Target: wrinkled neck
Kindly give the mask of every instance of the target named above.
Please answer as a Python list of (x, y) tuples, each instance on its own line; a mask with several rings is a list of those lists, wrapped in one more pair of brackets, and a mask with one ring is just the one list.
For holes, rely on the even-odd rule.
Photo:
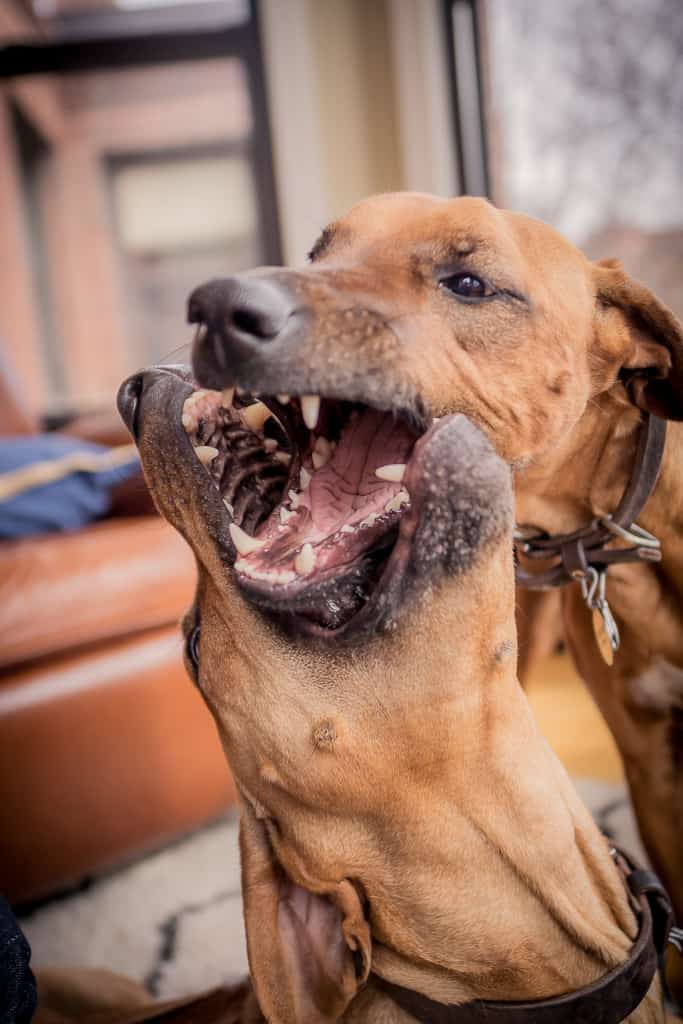
[(560, 442), (529, 465), (519, 469), (515, 476), (516, 518), (518, 523), (532, 524), (550, 533), (566, 533), (586, 525), (595, 517), (613, 512), (625, 490), (633, 469), (641, 422), (641, 412), (615, 394), (605, 393), (592, 401), (577, 424)]
[(378, 974), (446, 1000), (542, 998), (581, 987), (597, 979), (627, 955), (636, 928), (622, 882), (603, 840), (559, 763), (539, 733), (526, 699), (510, 669), (488, 677), (488, 686), (455, 712), (452, 735), (431, 781), (417, 770), (413, 779), (403, 779), (402, 821), (387, 820), (387, 833), (405, 835), (406, 843), (393, 844), (378, 873), (364, 883), (373, 912), (373, 965)]

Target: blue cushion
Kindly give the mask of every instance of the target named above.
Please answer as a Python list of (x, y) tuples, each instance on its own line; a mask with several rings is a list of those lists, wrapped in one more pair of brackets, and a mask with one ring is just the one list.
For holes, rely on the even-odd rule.
[(76, 470), (55, 481), (30, 487), (17, 494), (3, 499), (0, 491), (0, 538), (14, 538), (58, 531), (75, 530), (106, 514), (111, 509), (111, 492), (113, 488), (139, 471), (139, 461), (135, 452), (122, 466), (107, 466), (106, 454), (111, 450), (103, 446), (56, 434), (24, 436), (0, 437), (0, 488), (7, 477), (4, 475), (39, 462), (52, 462), (80, 452), (98, 457), (101, 467), (92, 471)]

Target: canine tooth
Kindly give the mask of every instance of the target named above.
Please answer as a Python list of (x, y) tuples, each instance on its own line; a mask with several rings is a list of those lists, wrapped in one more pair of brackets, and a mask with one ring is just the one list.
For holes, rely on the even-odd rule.
[(375, 476), (380, 479), (386, 481), (400, 483), (403, 479), (406, 469), (406, 464), (390, 464), (380, 467), (375, 470)]
[(290, 400), (290, 395), (286, 394), (280, 394), (275, 396), (280, 404), (285, 405), (289, 404)]
[(209, 465), (217, 456), (219, 453), (217, 448), (207, 445), (200, 445), (194, 449), (199, 461), (205, 466)]
[(305, 395), (300, 398), (301, 404), (302, 415), (306, 425), (310, 430), (314, 430), (318, 422), (320, 407), (320, 397), (316, 395)]
[(294, 568), (299, 575), (307, 575), (312, 571), (315, 565), (315, 555), (311, 543), (305, 543), (296, 558), (294, 564)]
[(286, 466), (288, 466), (291, 462), (291, 456), (289, 453), (282, 451), (276, 451), (273, 456), (275, 460)]
[(230, 408), (232, 405), (235, 392), (235, 388), (227, 388), (222, 391), (222, 403), (223, 407)]
[(272, 438), (265, 438), (264, 441), (263, 446), (266, 452), (273, 453), (278, 449), (278, 443), (276, 439)]
[(284, 507), (280, 507), (279, 514), (280, 520), (283, 525), (286, 524), (289, 519), (296, 515), (297, 512), (288, 510)]
[(292, 489), (288, 490), (288, 496), (291, 502), (292, 509), (296, 509), (299, 505), (301, 500), (301, 495), (297, 492)]
[(271, 413), (267, 406), (260, 402), (256, 403), (246, 407), (241, 410), (241, 417), (248, 428), (255, 432), (260, 431), (268, 418), (270, 417)]
[(229, 524), (230, 535), (234, 545), (240, 555), (246, 556), (258, 550), (263, 546), (263, 542), (256, 539), (250, 536), (240, 527), (234, 523)]
[(306, 468), (302, 466), (300, 470), (300, 487), (301, 491), (305, 491), (308, 487), (310, 483), (311, 478), (311, 474)]
[(224, 504), (230, 515), (234, 518), (234, 508), (232, 504), (224, 498)]

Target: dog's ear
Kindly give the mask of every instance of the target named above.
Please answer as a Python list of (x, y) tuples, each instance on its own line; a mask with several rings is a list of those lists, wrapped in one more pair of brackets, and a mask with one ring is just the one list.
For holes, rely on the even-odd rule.
[(632, 401), (641, 408), (665, 419), (683, 420), (683, 324), (648, 288), (627, 276), (618, 260), (602, 260), (593, 265), (596, 288), (596, 319), (600, 348), (618, 361), (620, 378), (624, 383)]
[(253, 985), (263, 1014), (271, 1024), (289, 1024), (294, 1021), (304, 1024), (326, 1024), (338, 1020), (369, 974), (371, 953), (370, 932), (357, 891), (350, 881), (340, 882), (329, 895), (312, 893), (293, 883), (275, 860), (266, 830), (246, 804), (241, 816), (240, 835), (243, 898), (249, 960)]

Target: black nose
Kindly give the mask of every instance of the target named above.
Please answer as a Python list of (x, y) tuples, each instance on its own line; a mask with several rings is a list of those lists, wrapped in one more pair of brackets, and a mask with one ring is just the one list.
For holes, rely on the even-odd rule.
[(129, 377), (121, 384), (117, 396), (117, 407), (120, 415), (133, 438), (136, 439), (136, 414), (141, 393), (143, 388), (144, 372), (140, 372)]
[(230, 371), (236, 372), (240, 365), (255, 355), (264, 344), (274, 342), (282, 335), (295, 309), (295, 300), (286, 288), (273, 278), (242, 275), (208, 282), (195, 289), (188, 301), (188, 322), (206, 325), (206, 329), (198, 335), (193, 352), (193, 364), (198, 380), (208, 387), (218, 387), (232, 383)]

